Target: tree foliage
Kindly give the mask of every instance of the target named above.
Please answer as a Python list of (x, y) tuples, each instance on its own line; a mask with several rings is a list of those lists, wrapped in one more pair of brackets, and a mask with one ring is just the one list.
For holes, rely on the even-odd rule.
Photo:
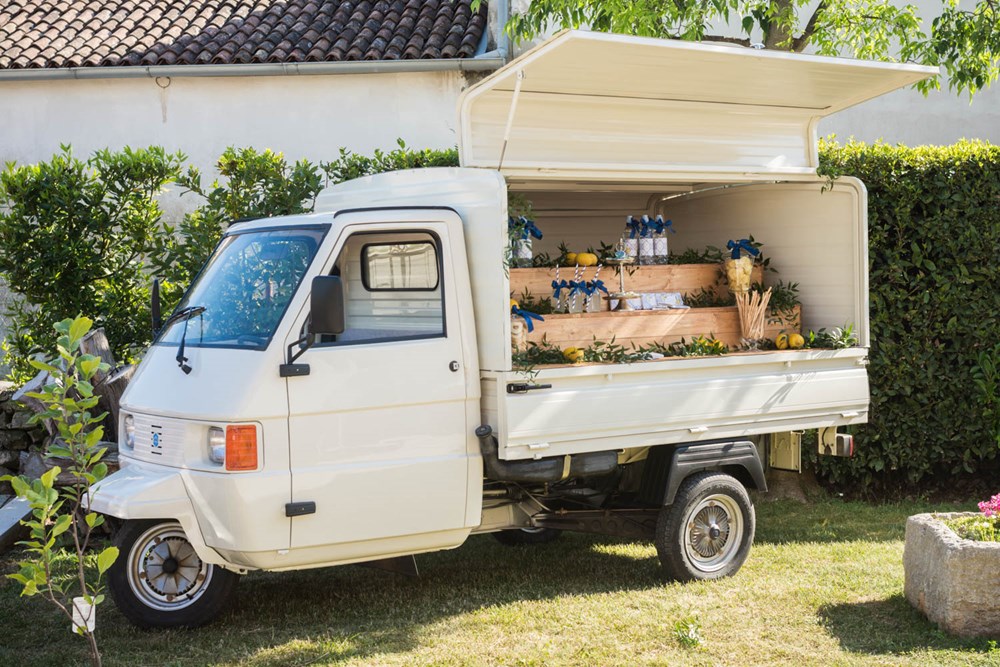
[[(943, 0), (941, 14), (930, 22), (928, 30), (915, 5), (869, 0), (742, 0), (533, 0), (523, 13), (513, 15), (505, 29), (518, 40), (531, 39), (550, 29), (587, 27), (593, 30), (650, 37), (731, 42), (748, 46), (756, 42), (769, 49), (800, 52), (809, 47), (820, 55), (845, 55), (866, 59), (911, 62), (944, 67), (951, 88), (971, 94), (991, 84), (1000, 73), (1000, 0), (980, 0), (970, 9), (961, 8), (958, 0)], [(924, 92), (941, 86), (937, 77), (917, 85)]]
[(105, 328), (118, 359), (131, 359), (136, 352), (135, 343), (143, 340), (149, 329), (148, 257), (163, 229), (156, 195), (179, 174), (183, 154), (169, 154), (160, 147), (97, 152), (85, 162), (75, 157), (66, 145), (50, 161), (20, 167), (10, 162), (0, 176), (0, 274), (19, 298), (7, 301), (8, 316), (12, 330), (6, 340), (7, 360), (22, 377), (30, 372), (25, 363), (30, 356), (54, 346), (50, 323), (84, 312), (97, 312), (99, 324)]

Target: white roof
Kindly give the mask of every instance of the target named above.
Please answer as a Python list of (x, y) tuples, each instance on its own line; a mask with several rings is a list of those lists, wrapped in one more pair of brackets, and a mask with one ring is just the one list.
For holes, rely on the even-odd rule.
[[(813, 172), (817, 166), (815, 126), (819, 118), (936, 74), (937, 69), (918, 65), (851, 60), (724, 46), (579, 31), (563, 31), (464, 92), (459, 102), (459, 144), (462, 166), (498, 168), (502, 151), (505, 175), (522, 175), (543, 170), (551, 177), (559, 172), (714, 171), (785, 173)], [(520, 73), (522, 77), (512, 120), (511, 109)]]

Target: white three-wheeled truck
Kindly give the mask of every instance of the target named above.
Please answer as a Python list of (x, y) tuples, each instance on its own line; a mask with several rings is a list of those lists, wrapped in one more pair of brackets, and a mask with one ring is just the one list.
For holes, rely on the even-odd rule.
[[(765, 490), (763, 455), (797, 468), (794, 432), (818, 427), (836, 449), (837, 427), (865, 422), (869, 403), (866, 363), (869, 340), (865, 188), (859, 181), (842, 177), (831, 190), (817, 174), (816, 125), (820, 117), (934, 74), (929, 69), (581, 32), (563, 32), (466, 91), (459, 102), (460, 168), (391, 173), (347, 182), (322, 192), (314, 214), (234, 223), (149, 350), (122, 400), (120, 470), (101, 483), (91, 507), (117, 520), (120, 557), (110, 573), (110, 589), (121, 611), (139, 626), (193, 626), (213, 619), (233, 593), (239, 573), (391, 560), (461, 545), (473, 533), (493, 532), (506, 544), (546, 542), (568, 529), (654, 540), (666, 575), (681, 580), (718, 578), (736, 573), (750, 552), (756, 517), (746, 489)], [(803, 328), (855, 324), (859, 344), (843, 349), (786, 350), (617, 364), (566, 364), (522, 372), (512, 367), (507, 203), (509, 190), (531, 198), (551, 251), (560, 240), (582, 247), (617, 234), (627, 214), (669, 215), (675, 222), (674, 248), (702, 248), (754, 233), (785, 280), (800, 283)]]

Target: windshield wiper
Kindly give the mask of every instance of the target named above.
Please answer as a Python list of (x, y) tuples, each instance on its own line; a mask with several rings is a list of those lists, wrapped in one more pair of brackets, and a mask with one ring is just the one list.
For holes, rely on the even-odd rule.
[(191, 306), (180, 309), (176, 312), (164, 323), (163, 328), (165, 329), (174, 323), (184, 320), (184, 330), (180, 342), (177, 355), (175, 358), (178, 363), (179, 368), (186, 374), (190, 374), (192, 368), (187, 364), (188, 358), (184, 355), (187, 329), (189, 320), (200, 315), (208, 309), (204, 306)]
[(179, 310), (174, 313), (165, 321), (161, 327), (161, 330), (165, 329), (175, 322), (192, 318), (204, 312), (207, 308), (204, 306), (189, 306)]

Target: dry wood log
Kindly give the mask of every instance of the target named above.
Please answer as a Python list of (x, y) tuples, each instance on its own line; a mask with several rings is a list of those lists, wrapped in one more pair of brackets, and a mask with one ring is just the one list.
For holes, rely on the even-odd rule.
[(94, 385), (95, 394), (99, 396), (99, 408), (108, 413), (105, 423), (105, 438), (112, 441), (117, 441), (117, 431), (120, 408), (120, 399), (135, 371), (135, 365), (126, 365), (116, 369), (106, 377), (102, 383)]
[(88, 354), (99, 357), (109, 367), (107, 371), (97, 371), (91, 380), (91, 382), (95, 387), (104, 382), (110, 373), (117, 365), (104, 330), (103, 328), (98, 328), (91, 331), (82, 338), (80, 342), (80, 352), (83, 354)]
[[(33, 412), (40, 413), (45, 411), (45, 407), (41, 401), (28, 395), (30, 393), (40, 392), (48, 382), (50, 377), (48, 371), (40, 371), (34, 378), (18, 389), (13, 396), (12, 400), (20, 403)], [(50, 435), (55, 435), (57, 431), (55, 424), (51, 419), (43, 419), (40, 423)]]

